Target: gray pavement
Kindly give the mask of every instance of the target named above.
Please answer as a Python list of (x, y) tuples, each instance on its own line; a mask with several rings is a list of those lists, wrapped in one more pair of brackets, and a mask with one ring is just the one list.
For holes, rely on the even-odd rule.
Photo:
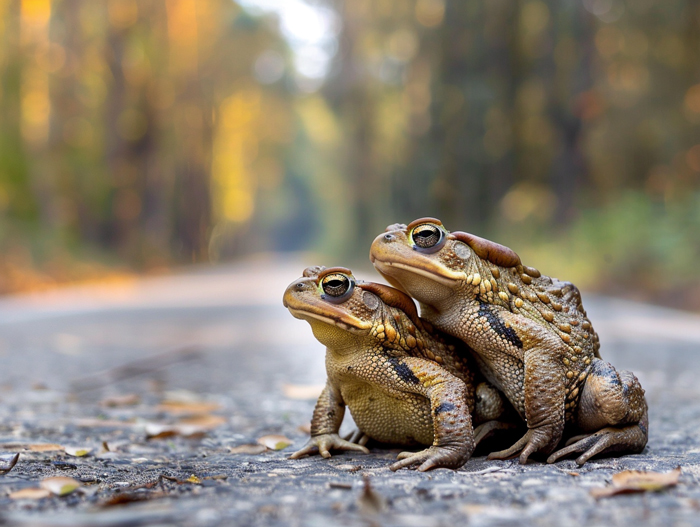
[[(601, 337), (603, 357), (619, 368), (634, 370), (646, 390), (650, 407), (650, 442), (643, 455), (596, 459), (579, 468), (570, 459), (550, 466), (537, 461), (521, 467), (513, 461), (487, 461), (482, 452), (458, 471), (439, 470), (424, 474), (406, 470), (392, 473), (387, 468), (398, 451), (373, 447), (371, 455), (340, 454), (327, 461), (315, 456), (292, 462), (286, 456), (305, 442), (308, 435), (299, 429), (309, 422), (314, 400), (294, 398), (325, 382), (324, 352), (305, 323), (292, 318), (280, 303), (283, 290), (307, 265), (320, 262), (267, 257), (232, 266), (196, 270), (178, 275), (128, 280), (0, 299), (0, 468), (8, 453), (22, 451), (18, 464), (0, 479), (0, 524), (33, 525), (414, 525), (422, 527), (445, 525), (700, 525), (700, 316), (584, 294), (586, 309)], [(678, 466), (682, 468), (679, 486), (657, 493), (621, 495), (597, 501), (590, 496), (590, 489), (609, 485), (613, 473), (631, 469), (667, 472)], [(185, 422), (159, 404), (165, 399), (191, 405), (209, 403), (217, 408), (188, 422), (207, 430), (193, 439), (175, 435), (147, 440), (156, 423), (164, 427)], [(69, 476), (82, 481), (82, 490), (66, 496), (31, 500), (10, 498), (11, 494), (51, 476)], [(283, 434), (294, 442), (286, 450), (247, 454), (230, 452), (267, 434)], [(29, 445), (38, 443), (93, 449), (87, 457), (74, 457), (63, 451), (29, 451)], [(104, 406), (100, 400), (128, 395), (138, 396), (137, 405)], [(377, 277), (369, 271), (357, 275), (371, 280)], [(349, 416), (343, 430), (353, 429)]]

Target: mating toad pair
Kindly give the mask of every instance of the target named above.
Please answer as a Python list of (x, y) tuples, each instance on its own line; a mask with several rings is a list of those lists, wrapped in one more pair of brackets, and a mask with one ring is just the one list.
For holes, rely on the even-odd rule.
[[(596, 454), (643, 451), (648, 437), (647, 405), (638, 379), (629, 371), (618, 372), (600, 358), (598, 337), (587, 318), (578, 289), (572, 284), (542, 275), (538, 270), (523, 265), (512, 249), (467, 233), (447, 231), (439, 220), (424, 217), (408, 225), (394, 224), (374, 240), (369, 256), (376, 269), (393, 287), (357, 280), (347, 268), (311, 267), (285, 290), (284, 304), (294, 316), (309, 322), (316, 338), (327, 347), (326, 361), (328, 380), (313, 413), (310, 441), (291, 458), (318, 452), (327, 459), (332, 449), (364, 451), (368, 439), (398, 445), (429, 445), (424, 451), (401, 453), (391, 469), (416, 466), (421, 471), (439, 467), (458, 468), (470, 458), (477, 444), (496, 430), (523, 420), (528, 431), (510, 448), (489, 454), (489, 459), (503, 459), (518, 455), (522, 464), (534, 453), (549, 454), (548, 463), (573, 453), (582, 453), (576, 460), (580, 465)], [(337, 434), (347, 405), (359, 430), (344, 440)], [(421, 317), (409, 295), (419, 302)], [(564, 436), (569, 440), (556, 451)]]

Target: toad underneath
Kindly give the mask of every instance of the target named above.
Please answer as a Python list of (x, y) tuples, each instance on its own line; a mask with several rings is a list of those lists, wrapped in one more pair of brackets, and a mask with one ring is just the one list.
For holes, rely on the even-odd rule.
[[(327, 383), (315, 407), (311, 424), (311, 440), (291, 458), (318, 452), (327, 459), (332, 449), (368, 452), (364, 444), (368, 438), (381, 442), (406, 446), (430, 445), (421, 452), (402, 452), (390, 469), (417, 466), (421, 472), (437, 467), (458, 468), (468, 460), (478, 442), (502, 424), (495, 421), (503, 412), (504, 402), (497, 390), (484, 381), (475, 388), (474, 366), (470, 367), (470, 353), (460, 341), (441, 335), (419, 318), (413, 300), (402, 292), (384, 285), (356, 280), (349, 270), (342, 268), (309, 267), (304, 272), (304, 276), (291, 284), (284, 293), (284, 304), (294, 316), (309, 323), (315, 336), (326, 348)], [(361, 433), (360, 445), (341, 438), (338, 434), (347, 405)], [(473, 430), (472, 417), (480, 426)]]

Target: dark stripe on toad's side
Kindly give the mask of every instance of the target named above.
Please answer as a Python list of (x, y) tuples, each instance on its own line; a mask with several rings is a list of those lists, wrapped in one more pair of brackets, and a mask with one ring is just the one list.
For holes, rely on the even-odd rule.
[(434, 413), (435, 416), (439, 415), (440, 413), (452, 411), (455, 407), (453, 403), (447, 402), (443, 402), (435, 408)]
[(420, 382), (418, 378), (414, 375), (411, 369), (405, 364), (398, 359), (393, 357), (388, 357), (387, 359), (400, 379), (407, 383), (416, 384)]
[(486, 319), (490, 327), (500, 336), (513, 345), (519, 348), (523, 348), (523, 344), (513, 328), (506, 326), (500, 318), (497, 313), (489, 304), (481, 303), (479, 309), (478, 315)]

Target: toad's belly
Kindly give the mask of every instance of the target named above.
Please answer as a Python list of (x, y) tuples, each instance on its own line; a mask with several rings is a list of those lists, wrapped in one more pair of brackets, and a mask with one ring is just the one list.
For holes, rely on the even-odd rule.
[(429, 400), (425, 397), (417, 394), (401, 393), (388, 393), (365, 383), (357, 382), (345, 387), (341, 390), (343, 398), (356, 424), (362, 432), (376, 441), (401, 445), (412, 445), (419, 444), (430, 445), (433, 441), (433, 424)]

